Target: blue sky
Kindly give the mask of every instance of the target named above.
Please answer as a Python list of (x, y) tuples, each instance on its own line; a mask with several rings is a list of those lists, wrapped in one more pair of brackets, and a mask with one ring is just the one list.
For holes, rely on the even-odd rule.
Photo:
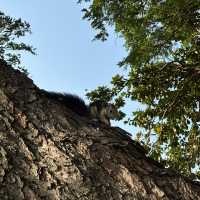
[[(37, 50), (37, 56), (28, 55), (28, 54), (23, 55), (23, 62), (30, 74), (36, 85), (43, 89), (54, 91), (62, 91), (77, 94), (87, 101), (85, 97), (85, 89), (95, 89), (97, 86), (102, 85), (109, 84), (111, 77), (119, 71), (117, 64), (126, 54), (126, 52), (123, 46), (123, 41), (114, 33), (111, 34), (109, 40), (106, 42), (102, 42), (98, 41), (92, 42), (95, 33), (92, 29), (87, 21), (82, 20), (81, 5), (76, 4), (76, 0), (61, 0), (57, 1), (37, 0), (32, 1), (22, 0), (18, 1), (12, 0), (1, 0), (1, 9), (5, 14), (25, 20), (30, 23), (32, 31), (32, 35), (28, 35), (23, 41), (33, 45)], [(113, 122), (113, 126), (119, 126), (134, 134), (135, 128), (124, 124), (121, 122)], [(136, 109), (138, 105), (134, 103), (130, 103), (124, 110), (127, 114)]]

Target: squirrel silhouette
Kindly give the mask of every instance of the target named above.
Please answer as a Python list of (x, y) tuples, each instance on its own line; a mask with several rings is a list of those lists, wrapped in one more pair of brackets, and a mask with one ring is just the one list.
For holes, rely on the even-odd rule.
[(99, 101), (96, 101), (92, 102), (88, 105), (87, 106), (83, 99), (76, 95), (68, 93), (64, 93), (47, 91), (43, 90), (44, 93), (47, 98), (51, 99), (60, 103), (66, 106), (66, 107), (74, 112), (80, 116), (85, 117), (87, 117), (91, 119), (107, 125), (110, 126), (110, 120), (113, 119), (119, 119), (119, 113), (115, 106), (113, 104), (98, 100)]

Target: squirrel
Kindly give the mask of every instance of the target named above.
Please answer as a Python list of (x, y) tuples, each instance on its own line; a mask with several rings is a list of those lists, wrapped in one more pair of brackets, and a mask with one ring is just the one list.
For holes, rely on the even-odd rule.
[(113, 119), (119, 119), (120, 115), (117, 109), (113, 104), (98, 100), (93, 102), (88, 105), (87, 106), (83, 99), (82, 100), (79, 96), (67, 93), (63, 93), (47, 91), (43, 90), (44, 94), (50, 99), (57, 101), (61, 103), (71, 110), (76, 113), (80, 116), (84, 117), (88, 117), (92, 120), (94, 120), (107, 125), (110, 126), (111, 126), (110, 120)]
[(97, 120), (109, 126), (111, 126), (110, 120), (113, 119), (119, 119), (120, 115), (117, 109), (113, 104), (98, 100), (99, 101), (95, 101), (89, 104), (89, 108), (90, 116), (92, 119)]

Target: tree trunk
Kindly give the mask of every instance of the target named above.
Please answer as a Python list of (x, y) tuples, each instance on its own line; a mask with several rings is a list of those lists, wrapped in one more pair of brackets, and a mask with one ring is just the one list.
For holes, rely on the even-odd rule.
[(2, 61), (0, 63), (0, 200), (38, 200), (42, 199), (53, 200), (153, 200), (161, 199), (166, 200), (174, 200), (178, 199), (183, 200), (196, 200), (200, 199), (200, 184), (183, 177), (171, 170), (164, 169), (160, 164), (146, 157), (144, 149), (130, 138), (129, 134), (120, 128), (104, 126), (92, 123), (89, 119), (80, 117), (59, 103), (48, 99), (39, 88), (36, 87), (31, 80), (22, 73), (12, 68)]

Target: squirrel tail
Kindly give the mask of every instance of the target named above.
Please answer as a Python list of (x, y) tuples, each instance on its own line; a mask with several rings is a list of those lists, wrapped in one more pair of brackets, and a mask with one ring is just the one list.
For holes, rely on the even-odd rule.
[(88, 106), (85, 104), (84, 100), (79, 97), (76, 95), (71, 94), (67, 93), (63, 93), (55, 92), (45, 91), (45, 95), (50, 99), (57, 101), (61, 103), (74, 112), (81, 116), (88, 116), (89, 112)]

